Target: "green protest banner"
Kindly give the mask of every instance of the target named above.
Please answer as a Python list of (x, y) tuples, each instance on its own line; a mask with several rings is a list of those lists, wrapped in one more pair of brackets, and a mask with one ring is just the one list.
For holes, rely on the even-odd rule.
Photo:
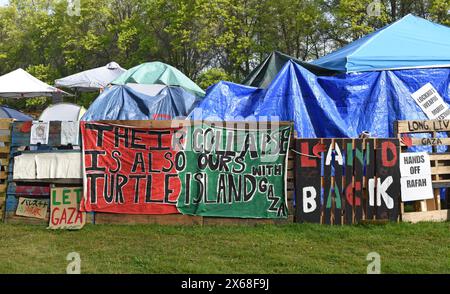
[(257, 129), (250, 129), (234, 127), (222, 127), (204, 124), (187, 128), (185, 154), (186, 168), (178, 173), (183, 187), (177, 202), (177, 208), (181, 213), (193, 215), (223, 217), (254, 218), (287, 218), (286, 183), (287, 170), (286, 171), (291, 130), (291, 125), (278, 125)]

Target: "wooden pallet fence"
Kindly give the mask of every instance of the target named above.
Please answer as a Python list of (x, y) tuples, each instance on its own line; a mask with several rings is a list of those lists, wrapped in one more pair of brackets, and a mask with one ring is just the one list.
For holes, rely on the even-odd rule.
[[(22, 181), (13, 181), (13, 175), (14, 157), (33, 148), (43, 151), (50, 152), (54, 151), (69, 150), (73, 148), (80, 148), (77, 146), (61, 146), (61, 121), (50, 121), (48, 145), (31, 145), (30, 140), (32, 121), (13, 121), (11, 128), (11, 135), (10, 160), (8, 168), (8, 186), (6, 198), (4, 222), (9, 223), (48, 224), (48, 218), (45, 220), (34, 218), (24, 217), (16, 215), (16, 211), (19, 197), (23, 197), (41, 199), (50, 199), (50, 184), (57, 184), (60, 186), (72, 185), (76, 184), (81, 185), (81, 181), (75, 182), (65, 182), (65, 180), (58, 180), (52, 181), (44, 180)], [(89, 216), (88, 221), (94, 217)]]
[(295, 222), (306, 222), (339, 225), (360, 223), (366, 221), (386, 220), (397, 221), (399, 217), (400, 193), (400, 177), (398, 156), (400, 151), (398, 139), (295, 139), (295, 189), (296, 201)]
[[(423, 221), (450, 220), (449, 190), (450, 186), (450, 140), (449, 136), (450, 128), (450, 120), (399, 120), (394, 123), (394, 131), (396, 136), (400, 141), (402, 151), (406, 152), (409, 147), (423, 148), (429, 154), (430, 158), (434, 199), (416, 201), (406, 207), (403, 203), (401, 204), (402, 216), (402, 220), (414, 222)], [(441, 204), (441, 195), (440, 197), (441, 188), (447, 188), (445, 201)]]
[(8, 167), (10, 159), (11, 130), (11, 126), (13, 119), (0, 119), (0, 219), (3, 219), (6, 205), (6, 194), (8, 183), (7, 179), (8, 177)]

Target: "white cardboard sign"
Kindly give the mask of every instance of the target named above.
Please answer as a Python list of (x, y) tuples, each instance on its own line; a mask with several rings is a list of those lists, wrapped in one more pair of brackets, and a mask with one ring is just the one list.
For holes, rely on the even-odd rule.
[(413, 201), (429, 199), (433, 199), (433, 193), (431, 180), (431, 176), (416, 176), (412, 177), (401, 177), (401, 194), (403, 202), (409, 201)]
[(445, 119), (450, 115), (450, 109), (447, 103), (443, 99), (437, 91), (431, 84), (432, 83), (428, 83), (422, 87), (417, 91), (411, 94), (412, 97), (427, 116), (430, 119), (436, 119), (440, 120)]
[(401, 176), (404, 177), (422, 175), (431, 175), (430, 161), (429, 154), (425, 152), (410, 152), (406, 153), (400, 153), (400, 168)]
[(429, 199), (433, 199), (433, 194), (431, 178), (431, 172), (429, 155), (425, 152), (412, 152), (408, 153), (401, 153), (400, 156), (401, 188), (401, 193), (402, 201), (413, 201)]
[(49, 130), (49, 122), (45, 122), (33, 121), (32, 124), (31, 128), (30, 143), (32, 145), (40, 143), (41, 144), (48, 144)]

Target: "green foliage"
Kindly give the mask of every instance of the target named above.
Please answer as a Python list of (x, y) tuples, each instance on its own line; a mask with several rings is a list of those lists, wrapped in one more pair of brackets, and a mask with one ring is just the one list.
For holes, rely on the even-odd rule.
[(450, 26), (450, 1), (448, 0), (433, 0), (430, 9), (430, 14), (432, 15), (432, 19), (445, 25)]
[[(205, 87), (220, 79), (242, 80), (270, 51), (278, 50), (303, 60), (315, 59), (327, 53), (410, 13), (445, 24), (450, 25), (450, 0), (380, 0), (380, 15), (367, 15), (367, 6), (375, 0), (147, 0), (81, 0), (80, 15), (67, 14), (68, 1), (56, 0), (11, 0), (9, 5), (0, 7), (0, 75), (20, 67), (26, 69), (51, 84), (57, 78), (102, 65), (114, 60), (126, 68), (145, 62), (158, 60), (173, 65)], [(19, 106), (23, 109), (44, 107), (48, 99), (33, 99), (29, 102), (8, 102)], [(76, 99), (86, 106), (95, 98), (95, 94), (84, 94)]]
[(49, 64), (46, 65), (42, 64), (38, 64), (36, 65), (32, 65), (28, 66), (25, 70), (32, 75), (42, 81), (49, 84), (52, 84), (55, 79), (58, 78), (58, 72)]
[(197, 82), (200, 87), (204, 89), (206, 89), (210, 86), (220, 81), (230, 81), (231, 79), (230, 75), (227, 74), (223, 69), (219, 68), (212, 68), (199, 75)]

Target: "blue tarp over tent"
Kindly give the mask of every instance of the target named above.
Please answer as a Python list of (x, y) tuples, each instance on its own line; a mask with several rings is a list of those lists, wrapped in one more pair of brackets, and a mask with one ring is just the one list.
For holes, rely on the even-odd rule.
[(401, 19), (338, 50), (312, 62), (312, 64), (333, 70), (344, 72), (350, 72), (399, 69), (425, 67), (450, 67), (450, 28), (409, 14)]
[(0, 118), (11, 118), (15, 119), (19, 121), (29, 121), (34, 119), (30, 116), (23, 113), (19, 111), (14, 109), (7, 106), (0, 106)]
[(83, 116), (81, 120), (87, 121), (98, 120), (136, 120), (159, 119), (170, 119), (186, 116), (198, 102), (199, 98), (179, 87), (173, 86), (165, 86), (157, 95), (153, 96), (147, 95), (134, 89), (130, 86), (124, 85), (115, 85), (110, 88), (106, 89), (91, 105)]
[(429, 82), (434, 86), (448, 104), (450, 100), (450, 68), (420, 69), (365, 72), (344, 74), (328, 77), (318, 77), (290, 60), (283, 68), (267, 89), (259, 89), (227, 82), (221, 82), (209, 88), (204, 99), (190, 116), (194, 119), (231, 120), (274, 120), (273, 116), (277, 116), (280, 120), (293, 121), (299, 137), (357, 137), (362, 131), (369, 131), (372, 137), (393, 137), (393, 124), (394, 120), (411, 119), (428, 119), (410, 95)]

